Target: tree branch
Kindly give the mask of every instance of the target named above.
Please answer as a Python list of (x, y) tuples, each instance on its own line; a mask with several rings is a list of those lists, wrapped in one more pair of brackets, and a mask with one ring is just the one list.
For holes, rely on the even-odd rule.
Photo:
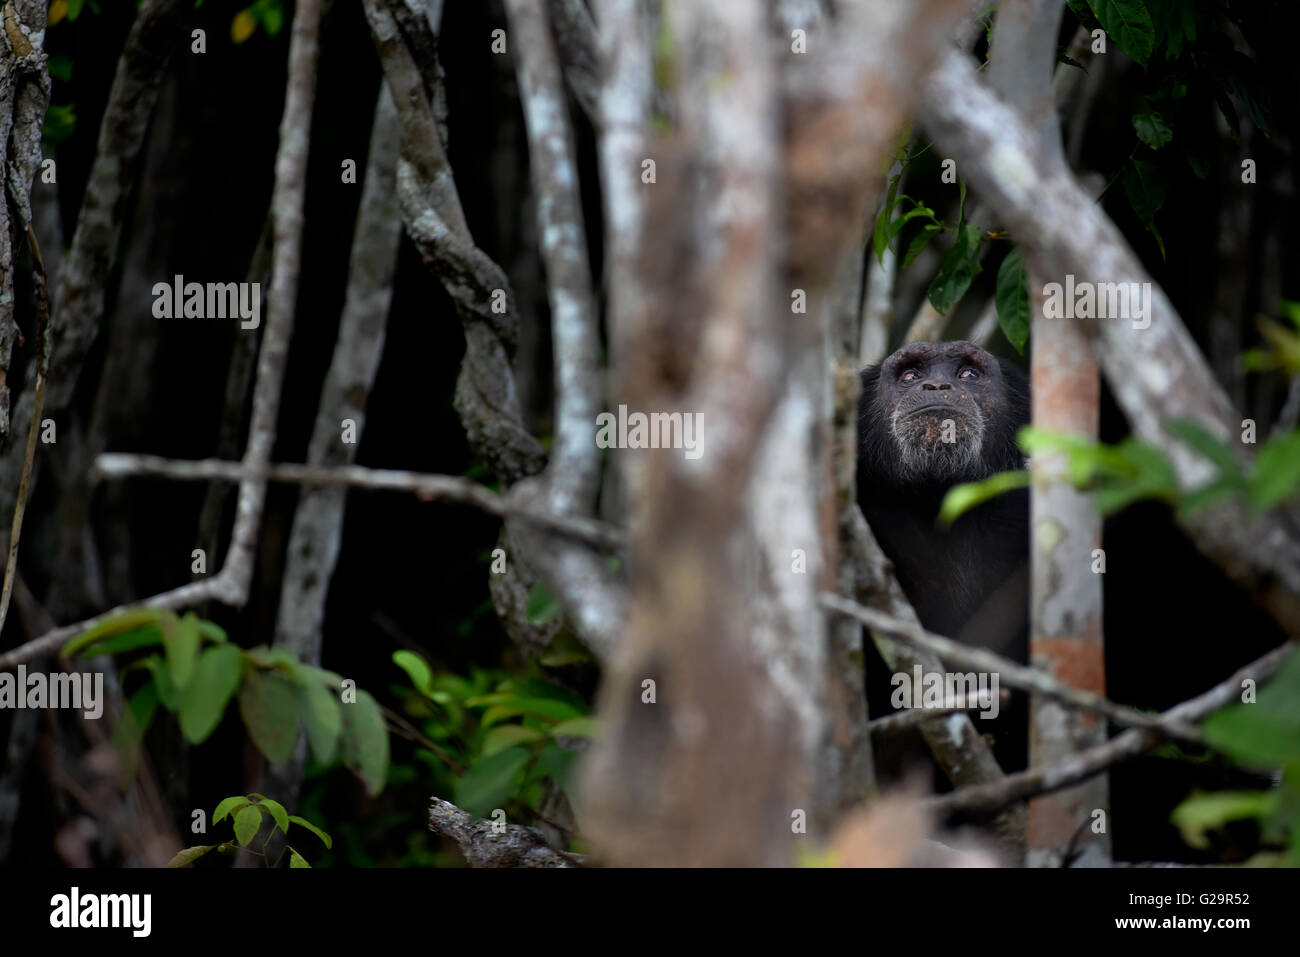
[(518, 518), (538, 525), (550, 531), (608, 551), (619, 551), (625, 544), (622, 532), (596, 519), (555, 514), (525, 506), (512, 493), (498, 494), (480, 484), (462, 477), (350, 466), (330, 467), (293, 464), (272, 464), (257, 468), (244, 463), (219, 460), (172, 460), (154, 456), (107, 452), (97, 458), (95, 468), (100, 478), (114, 479), (132, 476), (150, 476), (185, 481), (269, 481), (326, 486), (347, 486), (366, 489), (407, 492), (426, 500), (444, 499), (470, 505), (503, 518)]
[(996, 674), (1002, 683), (1105, 716), (1123, 727), (1158, 729), (1169, 736), (1192, 743), (1202, 743), (1201, 734), (1194, 728), (1159, 719), (1137, 709), (1109, 701), (1102, 695), (1063, 684), (1045, 672), (1021, 665), (985, 649), (969, 646), (927, 631), (918, 624), (867, 608), (838, 596), (827, 593), (822, 595), (822, 605), (829, 610), (855, 619), (872, 628), (887, 632), (910, 644), (935, 654), (957, 667)]
[(1104, 771), (1116, 763), (1139, 754), (1160, 743), (1169, 724), (1184, 724), (1199, 720), (1239, 698), (1242, 682), (1248, 679), (1261, 683), (1273, 675), (1286, 657), (1297, 650), (1296, 642), (1288, 642), (1245, 666), (1203, 694), (1180, 704), (1163, 713), (1160, 728), (1129, 729), (1106, 743), (1076, 754), (1050, 767), (1035, 768), (1008, 776), (1000, 782), (963, 789), (927, 801), (927, 806), (938, 813), (988, 813), (1037, 794), (1050, 793), (1070, 786)]

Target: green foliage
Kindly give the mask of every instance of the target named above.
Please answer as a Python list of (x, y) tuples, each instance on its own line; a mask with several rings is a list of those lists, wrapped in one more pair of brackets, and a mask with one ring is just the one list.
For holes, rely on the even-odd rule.
[[(897, 157), (900, 164), (900, 171), (891, 178), (887, 190), (887, 195), (873, 227), (872, 248), (878, 262), (882, 262), (884, 252), (904, 228), (913, 220), (922, 220), (921, 231), (912, 238), (908, 245), (902, 263), (903, 268), (910, 266), (936, 235), (947, 228), (932, 209), (919, 201), (899, 192), (904, 173), (912, 163), (927, 151), (928, 147), (906, 156), (906, 140), (911, 131), (905, 131), (903, 144)], [(899, 206), (906, 201), (913, 208), (899, 215)], [(964, 207), (965, 188), (963, 184), (961, 195)]]
[(47, 152), (51, 152), (56, 146), (69, 138), (75, 132), (76, 120), (75, 109), (72, 104), (61, 105), (51, 103), (47, 109), (42, 129), (42, 134), (45, 148)]
[(1029, 487), (1030, 473), (1026, 470), (998, 473), (980, 482), (959, 484), (948, 491), (941, 505), (938, 522), (941, 526), (948, 527), (963, 514), (997, 495), (1019, 488)]
[(1152, 56), (1155, 44), (1155, 26), (1151, 14), (1143, 0), (1088, 0), (1088, 5), (1100, 25), (1119, 47), (1134, 61), (1145, 67)]
[(1300, 302), (1282, 300), (1281, 311), (1291, 324), (1292, 328), (1267, 320), (1261, 320), (1258, 325), (1260, 332), (1267, 344), (1267, 348), (1250, 350), (1243, 357), (1243, 365), (1247, 370), (1261, 372), (1280, 371), (1289, 376), (1300, 374)]
[(1136, 135), (1145, 144), (1153, 150), (1159, 149), (1168, 143), (1173, 138), (1173, 132), (1165, 118), (1158, 112), (1133, 114), (1132, 120)]
[[(1113, 43), (1144, 68), (1142, 105), (1131, 117), (1134, 133), (1133, 150), (1109, 179), (1111, 183), (1121, 179), (1130, 208), (1156, 242), (1163, 259), (1167, 253), (1155, 216), (1164, 204), (1169, 186), (1179, 181), (1179, 165), (1185, 161), (1199, 179), (1207, 179), (1211, 164), (1194, 136), (1178, 140), (1179, 122), (1197, 126), (1203, 119), (1183, 108), (1187, 92), (1196, 89), (1193, 105), (1213, 98), (1235, 139), (1239, 139), (1243, 112), (1264, 135), (1271, 135), (1273, 106), (1260, 69), (1251, 58), (1233, 47), (1224, 25), (1238, 16), (1228, 0), (1066, 0), (1071, 11), (1087, 30), (1103, 29)], [(1147, 150), (1160, 151), (1159, 163), (1136, 158)]]
[[(1115, 446), (1032, 426), (1023, 428), (1018, 437), (1021, 448), (1029, 455), (1062, 455), (1068, 479), (1078, 489), (1095, 493), (1099, 513), (1107, 516), (1137, 501), (1155, 499), (1174, 505), (1182, 517), (1232, 495), (1244, 498), (1254, 517), (1300, 495), (1300, 431), (1272, 437), (1261, 445), (1250, 468), (1246, 469), (1229, 446), (1193, 421), (1178, 421), (1167, 424), (1166, 430), (1210, 462), (1215, 472), (1209, 481), (1188, 492), (1181, 491), (1173, 465), (1161, 449), (1130, 436)], [(1028, 472), (1017, 471), (997, 474), (981, 482), (957, 485), (946, 494), (940, 510), (940, 522), (950, 524), (961, 514), (997, 494), (1028, 485)]]
[[(1285, 849), (1285, 862), (1293, 866), (1300, 865), (1300, 653), (1292, 652), (1282, 664), (1274, 678), (1259, 690), (1257, 702), (1233, 704), (1209, 716), (1202, 726), (1207, 742), (1240, 764), (1261, 769), (1282, 768), (1281, 786), (1271, 790), (1194, 794), (1176, 808), (1171, 819), (1192, 847), (1206, 847), (1209, 833), (1235, 820), (1257, 820), (1264, 843)], [(1272, 854), (1259, 862), (1271, 862), (1280, 856)]]
[(101, 8), (97, 0), (54, 0), (50, 3), (47, 15), (47, 26), (51, 27), (66, 19), (70, 22), (75, 22), (87, 8), (96, 15), (101, 14)]
[[(255, 792), (245, 796), (234, 796), (223, 799), (214, 810), (211, 822), (214, 826), (229, 817), (235, 841), (211, 845), (202, 845), (183, 849), (168, 863), (168, 867), (186, 867), (211, 851), (228, 852), (238, 846), (265, 859), (267, 846), (277, 830), (287, 838), (292, 823), (313, 834), (329, 849), (333, 847), (333, 839), (329, 834), (303, 817), (288, 814), (282, 804)], [(276, 862), (265, 861), (268, 866), (277, 866), (286, 852), (290, 855), (290, 868), (307, 868), (311, 866), (303, 856), (286, 842)], [(272, 824), (259, 848), (252, 846), (266, 819)]]
[(525, 614), (528, 621), (535, 624), (543, 624), (560, 616), (562, 610), (558, 598), (544, 585), (539, 583), (534, 585), (530, 590), (525, 610)]
[(231, 35), (233, 43), (240, 44), (251, 38), (259, 26), (270, 36), (277, 36), (284, 24), (284, 0), (258, 0), (236, 14), (231, 23)]
[(928, 296), (931, 304), (940, 315), (945, 315), (952, 306), (964, 296), (972, 281), (982, 270), (979, 260), (981, 237), (979, 229), (973, 225), (963, 221), (956, 229), (952, 245), (945, 255), (939, 271), (929, 289)]
[(1147, 230), (1155, 238), (1163, 260), (1166, 256), (1163, 238), (1155, 223), (1155, 214), (1163, 207), (1167, 192), (1166, 185), (1157, 167), (1145, 160), (1131, 159), (1123, 175), (1124, 189), (1132, 209)]
[(997, 276), (995, 302), (1000, 327), (1011, 345), (1022, 355), (1030, 333), (1030, 311), (1026, 269), (1019, 249), (1014, 249), (1003, 261)]
[(72, 75), (72, 61), (68, 56), (60, 54), (48, 57), (47, 68), (51, 78), (64, 82), (70, 82)]
[(566, 746), (573, 746), (573, 739), (596, 737), (597, 729), (586, 702), (579, 696), (540, 676), (522, 676), (476, 669), (466, 676), (437, 671), (420, 657), (406, 651), (394, 653), (394, 661), (413, 682), (406, 704), (407, 714), (420, 722), (428, 743), (416, 754), (434, 773), (436, 790), (451, 795), (451, 800), (478, 817), (513, 803), (538, 812), (544, 782), (565, 790), (574, 754)]
[(181, 617), (168, 610), (144, 608), (107, 617), (70, 641), (62, 652), (65, 658), (137, 654), (121, 667), (121, 676), (139, 675), (144, 677), (128, 698), (128, 707), (113, 735), (125, 783), (133, 779), (143, 740), (159, 705), (176, 715), (183, 737), (193, 746), (208, 740), (219, 724), (234, 698), (251, 741), (273, 763), (284, 763), (290, 757), (301, 723), (315, 760), (325, 765), (337, 760), (363, 780), (371, 796), (383, 790), (389, 765), (389, 743), (382, 709), (369, 693), (354, 689), (337, 674), (302, 664), (282, 649), (242, 649), (230, 643), (224, 629), (191, 613)]

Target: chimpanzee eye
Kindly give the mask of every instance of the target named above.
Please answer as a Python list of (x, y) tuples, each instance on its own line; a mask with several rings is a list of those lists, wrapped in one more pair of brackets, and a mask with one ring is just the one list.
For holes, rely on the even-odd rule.
[(979, 373), (976, 369), (969, 367), (963, 367), (958, 373), (958, 378), (973, 380), (979, 378)]
[(914, 369), (907, 369), (899, 377), (899, 382), (909, 382), (919, 378), (919, 373)]

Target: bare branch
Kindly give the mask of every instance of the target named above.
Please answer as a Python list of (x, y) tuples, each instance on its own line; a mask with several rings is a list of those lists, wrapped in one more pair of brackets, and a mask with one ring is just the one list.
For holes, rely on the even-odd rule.
[[(545, 4), (509, 0), (506, 5), (518, 63), (519, 85), (530, 149), (541, 249), (545, 264), (550, 305), (556, 390), (555, 438), (550, 461), (542, 478), (550, 511), (567, 515), (593, 514), (600, 477), (600, 451), (595, 442), (596, 415), (602, 395), (602, 372), (599, 355), (600, 331), (581, 210), (576, 157), (559, 70), (545, 16)], [(600, 556), (570, 543), (559, 543), (551, 561), (539, 567), (544, 581), (557, 593), (581, 637), (599, 659), (610, 659), (622, 630), (627, 596)], [(510, 531), (516, 550), (535, 556), (553, 550), (544, 539), (530, 541), (526, 530)]]
[(326, 486), (341, 486), (412, 493), (425, 500), (444, 499), (470, 505), (502, 518), (518, 518), (602, 549), (617, 550), (623, 547), (622, 533), (603, 522), (579, 516), (563, 516), (523, 507), (512, 493), (500, 495), (480, 484), (459, 476), (414, 473), (404, 471), (371, 469), (359, 466), (327, 467), (292, 464), (272, 464), (262, 467), (252, 467), (245, 463), (211, 459), (189, 461), (122, 453), (106, 453), (97, 458), (95, 468), (100, 477), (112, 479), (134, 476), (151, 476), (184, 481), (271, 481)]
[(599, 101), (601, 76), (596, 27), (583, 0), (547, 0), (547, 10), (563, 65), (564, 78), (577, 103), (593, 124), (599, 123)]
[[(317, 414), (307, 454), (309, 466), (351, 465), (366, 423), (366, 406), (383, 352), (401, 229), (395, 190), (398, 132), (396, 110), (386, 84), (381, 83), (375, 110), (368, 157), (352, 249), (348, 283), (331, 362), (322, 385)], [(300, 494), (289, 538), (274, 642), (306, 663), (318, 663), (324, 607), (341, 541), (346, 492), (342, 486), (305, 486)], [(353, 421), (356, 441), (342, 442), (340, 433), (344, 420)]]
[(36, 332), (38, 347), (36, 379), (33, 389), (33, 413), (28, 432), (24, 461), (12, 518), (7, 559), (2, 587), (0, 591), (0, 630), (3, 629), (17, 572), (18, 547), (31, 485), (35, 453), (46, 389), (48, 364), (51, 347), (49, 305), (47, 281), (39, 247), (31, 223), (24, 224), (33, 261), (34, 295), (37, 303)]
[(549, 847), (539, 829), (507, 823), (504, 833), (498, 833), (494, 822), (477, 818), (447, 801), (432, 797), (429, 810), (429, 830), (454, 838), (471, 867), (526, 867), (559, 868), (575, 867), (576, 863), (574, 859)]
[(225, 601), (226, 588), (218, 575), (201, 581), (187, 584), (141, 601), (120, 605), (90, 619), (54, 629), (35, 639), (0, 655), (0, 671), (9, 670), (40, 656), (56, 652), (70, 640), (90, 628), (121, 613), (140, 608), (180, 609), (215, 599)]
[(1198, 697), (1186, 701), (1163, 713), (1160, 729), (1131, 729), (1103, 744), (1071, 756), (1050, 767), (1036, 768), (1008, 776), (1001, 782), (958, 790), (948, 795), (930, 799), (926, 804), (936, 812), (981, 814), (990, 812), (1037, 794), (1050, 793), (1070, 786), (1104, 771), (1114, 764), (1150, 749), (1164, 739), (1163, 732), (1169, 724), (1180, 725), (1199, 720), (1239, 698), (1243, 681), (1263, 682), (1273, 675), (1286, 657), (1297, 650), (1296, 642), (1288, 642), (1240, 669), (1231, 676)]
[[(243, 462), (252, 471), (268, 465), (274, 441), (287, 353), (293, 329), (300, 263), (310, 126), (315, 92), (321, 10), (320, 0), (302, 0), (295, 9), (289, 55), (287, 89), (275, 169), (275, 182), (272, 197), (273, 237), (272, 282), (267, 299), (267, 321), (259, 355), (248, 440)], [(238, 606), (246, 601), (252, 577), (255, 546), (265, 498), (266, 482), (248, 478), (241, 483), (230, 547), (219, 576), (226, 582), (230, 602)]]
[(1169, 736), (1200, 744), (1201, 736), (1195, 728), (1162, 720), (1137, 709), (1114, 703), (1098, 693), (1067, 686), (1043, 671), (1021, 665), (985, 649), (966, 645), (927, 631), (917, 624), (867, 608), (838, 596), (823, 593), (822, 602), (824, 607), (839, 614), (851, 617), (874, 629), (879, 629), (939, 656), (957, 667), (997, 674), (1002, 683), (1105, 716), (1121, 726), (1138, 728), (1158, 728)]
[(470, 235), (420, 72), (392, 16), (388, 0), (365, 0), (365, 9), (377, 51), (398, 110), (402, 128), (402, 157), (398, 169), (398, 193), (405, 229), (454, 302), (465, 328), (466, 352), (456, 390), (455, 404), (471, 443), (501, 480), (508, 485), (541, 470), (546, 458), (541, 445), (524, 427), (518, 406), (510, 360), (515, 341), (516, 317), (508, 280), (501, 268), (475, 245)]
[[(3, 29), (0, 33), (0, 221), (0, 437), (9, 431), (10, 395), (7, 382), (17, 324), (14, 276), (17, 259), (13, 245), (15, 237), (21, 238), (32, 222), (31, 186), (42, 155), (42, 126), (51, 91), (44, 48), (46, 5), (40, 0), (11, 0), (3, 6)], [(10, 198), (15, 206), (11, 217)]]

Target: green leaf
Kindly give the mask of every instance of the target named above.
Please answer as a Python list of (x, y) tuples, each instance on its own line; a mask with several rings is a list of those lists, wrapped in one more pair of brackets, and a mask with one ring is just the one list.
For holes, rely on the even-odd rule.
[(550, 728), (550, 734), (557, 737), (562, 736), (594, 739), (598, 737), (599, 724), (596, 718), (585, 716), (561, 722)]
[(539, 663), (549, 668), (557, 668), (580, 663), (591, 663), (593, 660), (590, 652), (577, 638), (567, 631), (561, 629), (548, 644), (538, 659)]
[(282, 832), (287, 833), (289, 825), (289, 817), (283, 805), (255, 791), (249, 797), (257, 798), (261, 807), (265, 808)]
[(248, 669), (240, 691), (240, 712), (253, 743), (273, 764), (284, 764), (289, 760), (297, 737), (298, 721), (297, 685), (278, 672)]
[(304, 666), (289, 652), (282, 648), (268, 648), (263, 645), (245, 650), (246, 657), (260, 668), (277, 670), (281, 672), (299, 674)]
[(381, 792), (385, 784), (389, 759), (389, 742), (382, 712), (374, 698), (366, 691), (357, 691), (355, 703), (340, 703), (343, 722), (341, 741), (341, 754), (344, 765), (355, 772), (366, 785), (368, 793), (373, 796)]
[(942, 227), (937, 225), (926, 225), (911, 241), (908, 246), (902, 264), (904, 269), (911, 265), (928, 246), (935, 236), (942, 231)]
[(76, 128), (76, 117), (74, 104), (50, 104), (47, 109), (42, 127), (42, 136), (47, 145), (56, 146), (72, 136)]
[(299, 714), (315, 759), (322, 764), (328, 764), (334, 760), (342, 730), (341, 705), (336, 695), (324, 685), (307, 675), (299, 684), (300, 705)]
[(323, 842), (327, 849), (332, 849), (332, 839), (330, 835), (306, 819), (296, 815), (290, 815), (288, 820), (308, 830), (314, 834)]
[(923, 205), (918, 203), (914, 209), (894, 220), (890, 225), (888, 231), (888, 239), (892, 241), (908, 222), (921, 217), (926, 217), (931, 221), (931, 225), (938, 225), (934, 211)]
[(1131, 207), (1139, 219), (1156, 240), (1163, 259), (1165, 256), (1165, 248), (1163, 239), (1154, 221), (1155, 213), (1163, 206), (1167, 191), (1166, 186), (1157, 168), (1149, 162), (1134, 159), (1124, 171), (1123, 181), (1125, 192)]
[(67, 82), (71, 80), (72, 72), (72, 61), (68, 56), (60, 54), (49, 57), (47, 61), (47, 68), (51, 77), (60, 81)]
[(972, 281), (983, 270), (978, 261), (981, 238), (979, 229), (967, 222), (957, 228), (952, 245), (944, 256), (939, 273), (929, 288), (929, 300), (938, 313), (945, 316), (949, 309), (964, 296)]
[(1280, 792), (1256, 792), (1228, 791), (1224, 792), (1194, 794), (1182, 802), (1171, 814), (1171, 823), (1178, 827), (1185, 841), (1192, 847), (1205, 848), (1209, 846), (1207, 833), (1220, 828), (1232, 821), (1246, 819), (1261, 819), (1276, 813), (1282, 796)]
[(510, 724), (492, 728), (484, 737), (481, 750), (482, 756), (490, 756), (513, 746), (528, 743), (541, 739), (545, 736), (541, 731), (518, 724)]
[(1250, 481), (1249, 496), (1251, 503), (1262, 512), (1295, 495), (1300, 486), (1300, 432), (1293, 432), (1269, 440), (1262, 445), (1256, 458)]
[(290, 868), (295, 869), (306, 868), (310, 869), (311, 865), (295, 850), (289, 846), (290, 854)]
[(179, 721), (182, 732), (190, 744), (198, 744), (207, 739), (220, 722), (229, 701), (239, 686), (243, 663), (243, 657), (239, 647), (227, 644), (208, 647), (200, 657), (194, 678), (181, 693)]
[(1239, 493), (1241, 489), (1237, 484), (1229, 481), (1219, 480), (1186, 494), (1179, 503), (1176, 512), (1176, 516), (1180, 521), (1224, 499)]
[(113, 743), (119, 762), (119, 778), (124, 787), (129, 787), (135, 778), (143, 739), (156, 711), (158, 700), (156, 683), (149, 681), (144, 684), (128, 699), (127, 706), (114, 730)]
[(496, 688), (497, 693), (508, 693), (530, 698), (543, 698), (566, 703), (574, 708), (577, 713), (584, 714), (589, 711), (588, 703), (583, 697), (552, 681), (538, 676), (512, 675), (499, 682)]
[(582, 712), (566, 702), (548, 698), (525, 697), (508, 693), (495, 693), (468, 699), (465, 703), (467, 707), (498, 706), (510, 709), (519, 714), (528, 714), (560, 721), (582, 716)]
[(483, 817), (509, 800), (522, 783), (524, 769), (531, 757), (531, 753), (523, 747), (513, 747), (489, 756), (481, 756), (470, 765), (457, 783), (455, 790), (455, 803), (476, 817)]
[(1088, 7), (1087, 0), (1066, 0), (1066, 4), (1082, 25), (1090, 31), (1099, 26), (1091, 9)]
[(890, 180), (884, 203), (873, 228), (873, 250), (879, 262), (883, 261), (883, 253), (888, 245), (888, 228), (892, 219), (902, 175), (901, 171)]
[(297, 669), (301, 681), (311, 679), (323, 684), (334, 690), (341, 689), (343, 678), (337, 673), (306, 664), (298, 663)]
[(1027, 274), (1021, 253), (1017, 247), (1004, 259), (997, 276), (995, 302), (1000, 327), (1008, 340), (1022, 355), (1030, 332), (1030, 318)]
[(250, 803), (247, 797), (242, 795), (235, 795), (222, 800), (213, 811), (212, 824), (217, 824), (228, 814), (237, 809), (244, 807)]
[(1278, 767), (1296, 756), (1296, 742), (1285, 740), (1274, 719), (1257, 705), (1235, 705), (1205, 718), (1205, 739), (1240, 764), (1255, 767)]
[(261, 826), (262, 816), (259, 807), (255, 804), (251, 804), (234, 813), (233, 826), (236, 839), (240, 845), (247, 846), (256, 836)]
[(571, 770), (577, 757), (576, 753), (552, 744), (542, 750), (538, 757), (535, 773), (540, 777), (550, 778), (559, 788), (566, 788)]
[(402, 649), (393, 653), (392, 658), (394, 663), (405, 671), (410, 678), (414, 687), (427, 697), (431, 697), (433, 692), (433, 675), (431, 667), (422, 657), (408, 650)]
[(1083, 64), (1068, 55), (1066, 47), (1058, 46), (1056, 54), (1057, 62), (1079, 69), (1086, 74), (1088, 72), (1086, 68)]
[(1231, 449), (1222, 441), (1194, 420), (1183, 419), (1171, 421), (1165, 425), (1166, 431), (1191, 447), (1213, 463), (1218, 469), (1222, 477), (1244, 487), (1245, 476), (1241, 463)]
[(180, 691), (175, 686), (168, 669), (160, 656), (155, 653), (140, 660), (139, 665), (149, 670), (156, 686), (160, 703), (168, 710), (173, 712), (177, 711), (180, 705)]
[(201, 642), (197, 617), (191, 612), (177, 620), (175, 616), (165, 615), (161, 622), (167, 665), (174, 684), (179, 689), (184, 689), (194, 674)]
[(1090, 0), (1089, 4), (1102, 28), (1112, 37), (1117, 45), (1132, 59), (1145, 67), (1153, 52), (1155, 41), (1155, 30), (1152, 18), (1143, 0)]
[(269, 36), (277, 36), (283, 24), (283, 9), (281, 0), (258, 0), (250, 9), (257, 16)]
[(526, 617), (529, 622), (536, 624), (543, 624), (559, 616), (562, 610), (559, 600), (546, 586), (539, 583), (533, 586), (530, 590), (525, 611)]
[(215, 623), (207, 620), (199, 620), (199, 629), (202, 636), (214, 642), (224, 642), (228, 641), (228, 636), (225, 630)]
[(82, 649), (80, 657), (88, 659), (105, 655), (117, 654), (146, 647), (163, 645), (163, 635), (161, 629), (154, 625), (149, 625), (142, 628), (106, 638), (96, 641)]
[(138, 609), (121, 613), (104, 619), (69, 642), (64, 647), (62, 655), (67, 658), (74, 657), (83, 649), (99, 638), (136, 630), (146, 625), (157, 623), (163, 613), (157, 609)]
[(937, 521), (940, 526), (950, 526), (961, 515), (996, 496), (1015, 489), (1028, 487), (1030, 483), (1030, 472), (1025, 470), (998, 473), (981, 481), (973, 483), (964, 483), (953, 487), (946, 494), (942, 503)]
[(1138, 138), (1151, 149), (1157, 150), (1172, 140), (1173, 134), (1171, 129), (1161, 114), (1153, 112), (1134, 114), (1131, 120)]
[(167, 863), (166, 867), (175, 868), (189, 866), (196, 860), (215, 848), (218, 845), (203, 845), (183, 849), (179, 852)]
[(1202, 725), (1207, 742), (1232, 757), (1234, 761), (1251, 767), (1266, 768), (1285, 766), (1300, 760), (1300, 653), (1292, 653), (1283, 663), (1278, 672), (1259, 692), (1256, 704), (1239, 703), (1220, 710), (1209, 716)]

